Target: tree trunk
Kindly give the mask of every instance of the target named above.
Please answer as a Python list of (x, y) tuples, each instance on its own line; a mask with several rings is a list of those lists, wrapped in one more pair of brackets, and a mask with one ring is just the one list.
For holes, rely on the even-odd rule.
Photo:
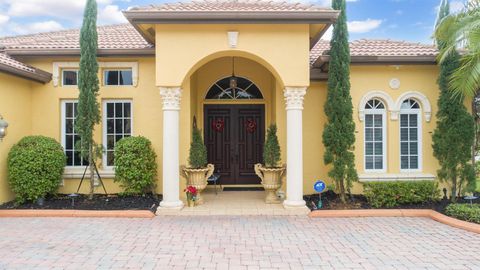
[(94, 193), (95, 177), (94, 161), (93, 156), (93, 146), (92, 144), (89, 148), (89, 161), (90, 179), (90, 185), (89, 200), (92, 200), (93, 198)]
[(456, 202), (457, 198), (457, 179), (456, 177), (452, 177), (452, 185), (451, 196), (451, 200), (452, 202)]
[(343, 204), (345, 205), (346, 203), (346, 197), (344, 184), (344, 180), (342, 178), (339, 182), (340, 190), (340, 198)]

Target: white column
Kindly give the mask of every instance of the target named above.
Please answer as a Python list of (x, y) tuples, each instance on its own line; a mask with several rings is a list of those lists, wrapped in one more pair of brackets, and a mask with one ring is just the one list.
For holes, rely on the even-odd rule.
[(287, 190), (286, 199), (283, 204), (285, 208), (305, 207), (306, 203), (303, 199), (303, 128), (302, 120), (303, 102), (307, 87), (286, 87), (284, 91), (284, 95), (286, 103), (287, 119), (287, 169), (286, 180)]
[(160, 203), (160, 208), (171, 209), (179, 209), (183, 208), (183, 203), (179, 198), (179, 183), (180, 179), (179, 154), (179, 119), (181, 96), (181, 87), (160, 87), (160, 95), (162, 96), (163, 104), (163, 166), (162, 170), (163, 176), (163, 199)]

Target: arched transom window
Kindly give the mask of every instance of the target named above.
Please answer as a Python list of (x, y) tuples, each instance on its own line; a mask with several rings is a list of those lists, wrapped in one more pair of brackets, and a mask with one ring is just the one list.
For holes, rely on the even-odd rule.
[(257, 86), (251, 81), (242, 77), (232, 76), (230, 77), (224, 78), (218, 81), (214, 84), (211, 87), (207, 92), (206, 99), (218, 99), (227, 100), (250, 99), (263, 99), (263, 95)]
[(365, 166), (365, 171), (385, 171), (386, 165), (386, 111), (384, 103), (380, 100), (375, 98), (368, 101), (365, 106), (365, 127), (364, 131), (365, 145), (365, 150), (364, 154)]
[(420, 170), (421, 166), (421, 108), (418, 102), (413, 99), (407, 99), (401, 104), (400, 117), (400, 161), (401, 170)]

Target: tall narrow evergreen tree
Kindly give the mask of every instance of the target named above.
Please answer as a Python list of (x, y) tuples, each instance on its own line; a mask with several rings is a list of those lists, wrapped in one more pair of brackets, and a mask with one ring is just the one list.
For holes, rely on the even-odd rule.
[(334, 179), (337, 190), (339, 191), (342, 202), (346, 203), (346, 192), (350, 190), (353, 181), (357, 181), (358, 177), (355, 167), (353, 149), (355, 141), (355, 125), (353, 119), (353, 110), (352, 101), (350, 93), (350, 51), (349, 47), (346, 10), (346, 5), (345, 0), (333, 0), (332, 6), (334, 10), (339, 10), (340, 14), (333, 28), (333, 36), (330, 43), (330, 55), (327, 99), (324, 109), (329, 121), (325, 126), (323, 137), (323, 143), (325, 147), (324, 162), (332, 165), (329, 176)]
[(93, 136), (94, 126), (100, 122), (100, 111), (97, 99), (99, 88), (97, 52), (98, 37), (96, 24), (97, 18), (97, 4), (95, 0), (87, 0), (84, 15), (83, 23), (80, 35), (80, 64), (78, 84), (79, 89), (78, 110), (76, 121), (76, 130), (80, 137), (80, 148), (82, 157), (88, 160), (89, 164), (90, 180), (90, 198), (93, 198), (94, 188), (94, 180), (95, 170), (94, 163), (96, 160), (96, 145)]
[[(463, 98), (457, 97), (450, 87), (449, 78), (460, 66), (459, 61), (460, 57), (458, 53), (454, 51), (450, 54), (446, 60), (440, 63), (440, 72), (438, 80), (438, 84), (440, 89), (440, 96), (438, 101), (437, 126), (433, 135), (433, 144), (434, 156), (438, 159), (440, 166), (438, 172), (438, 176), (440, 180), (448, 183), (451, 187), (451, 200), (456, 201), (457, 196), (461, 194), (463, 185), (466, 185), (466, 191), (473, 191), (475, 188), (475, 175), (473, 167), (470, 163), (472, 145), (474, 140), (474, 124), (472, 116), (468, 113), (463, 103)], [(449, 4), (448, 0), (442, 0), (440, 5), (439, 14), (437, 21), (437, 27), (443, 18), (449, 15)], [(437, 41), (438, 48), (443, 50), (445, 43), (441, 41)]]

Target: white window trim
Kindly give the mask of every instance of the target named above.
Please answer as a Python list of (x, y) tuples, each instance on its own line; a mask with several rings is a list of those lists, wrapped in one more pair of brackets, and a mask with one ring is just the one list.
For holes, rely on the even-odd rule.
[[(100, 69), (109, 68), (122, 68), (126, 69), (127, 68), (132, 70), (132, 85), (128, 85), (131, 87), (138, 87), (139, 71), (139, 67), (138, 62), (99, 62)], [(59, 82), (62, 69), (79, 69), (79, 62), (53, 62), (52, 77), (53, 86), (57, 87), (60, 85)]]
[(427, 123), (431, 121), (431, 117), (432, 113), (431, 105), (429, 100), (425, 95), (420, 92), (416, 91), (408, 91), (399, 96), (396, 101), (395, 106), (392, 112), (393, 113), (397, 114), (397, 118), (398, 120), (398, 115), (401, 111), (401, 107), (404, 101), (408, 99), (412, 99), (418, 102), (420, 106), (424, 116)]
[(423, 127), (422, 120), (422, 110), (420, 109), (402, 109), (399, 111), (401, 116), (401, 114), (417, 114), (417, 129), (418, 135), (417, 133), (418, 139), (417, 144), (418, 150), (417, 148), (418, 154), (418, 169), (402, 169), (401, 166), (401, 155), (402, 157), (401, 150), (401, 123), (399, 123), (399, 162), (400, 172), (403, 173), (409, 173), (422, 172), (423, 170), (423, 154), (422, 125)]
[(110, 174), (114, 174), (114, 167), (116, 166), (107, 166), (107, 157), (106, 153), (107, 147), (107, 103), (114, 102), (118, 103), (119, 102), (128, 103), (126, 102), (130, 103), (130, 107), (131, 111), (130, 113), (131, 123), (131, 131), (130, 136), (134, 136), (134, 115), (133, 100), (131, 99), (104, 99), (102, 105), (103, 109), (102, 116), (102, 137), (103, 145), (105, 149), (105, 153), (103, 153), (102, 158), (102, 167), (105, 172)]
[[(61, 86), (63, 87), (67, 87), (78, 88), (78, 74), (79, 70), (74, 68), (62, 68), (60, 74), (61, 72)], [(76, 71), (77, 73), (77, 84), (75, 85), (65, 85), (64, 82), (64, 72), (66, 71)]]
[(360, 101), (358, 109), (358, 116), (360, 121), (363, 122), (365, 119), (366, 110), (365, 107), (368, 102), (372, 99), (376, 99), (375, 98), (380, 100), (384, 103), (385, 109), (389, 111), (391, 115), (391, 119), (395, 121), (394, 117), (395, 115), (391, 111), (395, 108), (395, 104), (393, 100), (389, 94), (383, 91), (375, 90), (376, 91), (371, 91), (365, 94)]
[(387, 138), (386, 134), (387, 135), (386, 108), (384, 109), (365, 109), (365, 115), (370, 114), (381, 114), (382, 116), (382, 134), (383, 164), (383, 168), (381, 169), (367, 169), (366, 166), (366, 124), (364, 124), (364, 135), (363, 133), (364, 139), (363, 146), (364, 150), (363, 155), (364, 163), (363, 161), (364, 170), (365, 172), (372, 173), (385, 173), (387, 170)]
[[(110, 68), (105, 68), (101, 70), (102, 74), (102, 86), (105, 87), (130, 87), (134, 86), (133, 77), (133, 70), (129, 68), (112, 68), (108, 67)], [(117, 72), (124, 71), (128, 71), (131, 70), (132, 72), (132, 85), (124, 84), (126, 85), (118, 84), (114, 85), (110, 85), (106, 83), (106, 74), (104, 73), (108, 72), (117, 71)]]

